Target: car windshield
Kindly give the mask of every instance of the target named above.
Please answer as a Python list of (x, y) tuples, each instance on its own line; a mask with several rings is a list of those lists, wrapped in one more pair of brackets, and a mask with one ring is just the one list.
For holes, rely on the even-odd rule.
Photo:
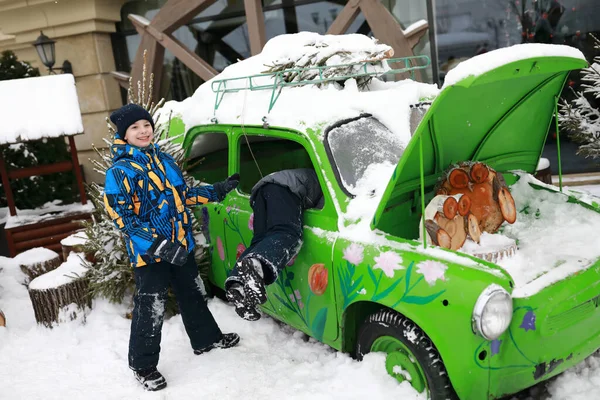
[(357, 195), (359, 183), (365, 178), (372, 175), (369, 171), (380, 171), (382, 166), (396, 166), (404, 150), (404, 146), (400, 139), (378, 120), (371, 116), (364, 116), (339, 125), (329, 131), (326, 138), (342, 186), (352, 195)]

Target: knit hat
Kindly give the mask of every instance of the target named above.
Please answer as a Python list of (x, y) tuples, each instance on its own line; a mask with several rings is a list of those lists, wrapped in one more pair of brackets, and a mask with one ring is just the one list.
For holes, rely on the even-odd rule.
[(145, 120), (149, 121), (153, 129), (155, 128), (153, 119), (149, 112), (139, 105), (131, 103), (124, 106), (113, 112), (110, 116), (110, 120), (116, 125), (117, 129), (116, 137), (124, 140), (125, 134), (128, 128), (133, 124), (139, 120)]

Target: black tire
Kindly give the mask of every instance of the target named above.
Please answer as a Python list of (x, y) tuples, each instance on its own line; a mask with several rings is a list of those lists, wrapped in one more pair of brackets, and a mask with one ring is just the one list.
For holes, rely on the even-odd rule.
[(454, 400), (458, 398), (453, 388), (438, 350), (424, 331), (413, 322), (395, 311), (384, 309), (369, 316), (361, 326), (358, 332), (355, 357), (360, 361), (365, 354), (369, 353), (376, 339), (386, 336), (395, 338), (410, 350), (418, 363), (425, 377), (427, 387), (424, 389), (429, 391), (429, 398), (433, 400)]

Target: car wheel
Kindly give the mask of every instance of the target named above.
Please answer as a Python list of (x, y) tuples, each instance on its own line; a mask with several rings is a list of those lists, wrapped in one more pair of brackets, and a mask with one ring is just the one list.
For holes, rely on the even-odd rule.
[(387, 354), (385, 366), (388, 374), (400, 382), (409, 381), (415, 390), (421, 393), (427, 392), (430, 399), (435, 400), (456, 399), (457, 397), (453, 389), (439, 352), (424, 331), (413, 322), (395, 311), (387, 310), (381, 310), (368, 317), (359, 329), (356, 348), (356, 358), (361, 361), (365, 354), (373, 352), (382, 352)]

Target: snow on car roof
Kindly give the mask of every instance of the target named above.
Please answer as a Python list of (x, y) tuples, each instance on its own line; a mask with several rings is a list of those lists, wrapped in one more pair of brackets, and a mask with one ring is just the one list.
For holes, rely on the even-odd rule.
[[(372, 114), (393, 132), (398, 135), (405, 144), (410, 140), (409, 106), (423, 99), (429, 99), (436, 96), (439, 91), (436, 85), (416, 82), (408, 79), (397, 82), (385, 82), (374, 78), (369, 86), (369, 91), (360, 91), (353, 79), (347, 80), (344, 88), (340, 89), (330, 85), (320, 88), (315, 85), (296, 87), (284, 87), (272, 110), (268, 113), (272, 90), (260, 90), (256, 91), (244, 90), (234, 93), (226, 93), (219, 107), (215, 112), (215, 103), (216, 95), (211, 88), (212, 81), (261, 74), (276, 60), (295, 59), (307, 50), (307, 44), (322, 43), (321, 51), (331, 55), (338, 51), (347, 51), (358, 53), (379, 50), (382, 45), (363, 35), (320, 35), (309, 31), (296, 34), (280, 35), (270, 40), (260, 54), (231, 65), (214, 79), (200, 86), (194, 95), (180, 103), (168, 102), (162, 110), (163, 117), (171, 110), (176, 114), (180, 114), (187, 129), (197, 125), (210, 124), (214, 116), (219, 123), (228, 124), (261, 125), (265, 115), (270, 126), (280, 126), (304, 131), (308, 128), (321, 128), (340, 120), (357, 116), (364, 112)], [(329, 65), (341, 64), (335, 55), (328, 60)]]
[(69, 74), (54, 75), (10, 80), (0, 82), (0, 110), (2, 110), (2, 124), (0, 124), (0, 144), (12, 144), (25, 141), (79, 134), (83, 132), (82, 119), (73, 75)]

